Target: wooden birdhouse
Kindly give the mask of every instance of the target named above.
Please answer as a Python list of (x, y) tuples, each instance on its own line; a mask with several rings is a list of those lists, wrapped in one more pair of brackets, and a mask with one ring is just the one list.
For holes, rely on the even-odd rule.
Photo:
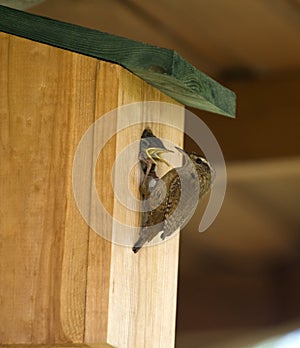
[[(146, 248), (137, 255), (132, 252), (131, 247), (112, 242), (116, 219), (127, 225), (139, 223), (139, 214), (133, 210), (129, 212), (118, 203), (114, 190), (127, 172), (126, 163), (114, 170), (115, 158), (129, 145), (139, 141), (143, 129), (150, 124), (157, 136), (168, 139), (182, 148), (184, 131), (184, 104), (233, 117), (235, 108), (234, 94), (196, 69), (174, 52), (93, 30), (41, 17), (0, 6), (0, 130), (1, 134), (0, 161), (0, 348), (18, 345), (32, 347), (36, 345), (62, 347), (170, 347), (174, 347), (179, 235), (155, 246)], [(82, 180), (82, 191), (86, 198), (83, 204), (89, 213), (95, 208), (90, 203), (91, 180), (95, 178), (95, 186), (106, 213), (97, 217), (107, 236), (100, 236), (82, 212), (74, 196), (74, 160), (81, 140), (93, 124), (112, 111), (115, 115), (92, 130), (91, 145), (83, 154), (83, 171), (76, 180)], [(129, 186), (138, 199), (139, 168), (137, 164), (129, 173)], [(103, 139), (111, 135), (95, 158), (95, 139)], [(166, 113), (156, 103), (174, 106), (172, 114)], [(136, 106), (132, 114), (123, 112), (132, 102)], [(125, 126), (120, 126), (126, 117)]]

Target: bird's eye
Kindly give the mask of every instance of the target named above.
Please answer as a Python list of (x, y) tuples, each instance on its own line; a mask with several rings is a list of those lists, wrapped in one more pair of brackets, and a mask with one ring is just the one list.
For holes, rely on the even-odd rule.
[(200, 159), (202, 158), (197, 158), (196, 161), (197, 164), (201, 164), (204, 162)]

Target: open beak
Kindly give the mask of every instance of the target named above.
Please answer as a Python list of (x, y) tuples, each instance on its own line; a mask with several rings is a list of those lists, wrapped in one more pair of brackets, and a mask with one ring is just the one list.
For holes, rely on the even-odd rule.
[(160, 156), (164, 153), (170, 152), (174, 152), (173, 151), (166, 149), (151, 147), (145, 150), (147, 157), (150, 158), (153, 163), (157, 165), (156, 159), (162, 162), (163, 162), (169, 166), (171, 165), (163, 158)]

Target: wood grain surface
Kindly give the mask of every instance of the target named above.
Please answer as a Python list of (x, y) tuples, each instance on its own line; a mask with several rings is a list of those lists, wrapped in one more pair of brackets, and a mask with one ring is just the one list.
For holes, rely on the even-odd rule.
[[(79, 141), (90, 125), (105, 113), (119, 106), (133, 102), (153, 100), (178, 104), (123, 68), (103, 61), (7, 34), (0, 33), (0, 144), (0, 196), (0, 344), (43, 344), (50, 345), (54, 344), (107, 342), (117, 347), (170, 347), (174, 346), (179, 234), (162, 244), (146, 248), (138, 255), (133, 254), (131, 248), (110, 243), (91, 230), (79, 213), (72, 191), (72, 168), (74, 155)], [(104, 200), (108, 211), (128, 223), (139, 224), (139, 214), (122, 210), (107, 179), (116, 156), (127, 145), (138, 140), (144, 127), (146, 110), (141, 110), (140, 123), (117, 134), (107, 143), (96, 164), (96, 184), (99, 197)], [(167, 138), (182, 147), (183, 133), (184, 107), (177, 107), (172, 115), (166, 115), (158, 108), (156, 117), (163, 119), (169, 117), (169, 121), (179, 129), (153, 123), (153, 130), (158, 136)], [(130, 179), (133, 193), (138, 196), (139, 172), (136, 166)], [(121, 120), (117, 118), (116, 123), (107, 124), (100, 132), (107, 132), (106, 128), (115, 129)], [(114, 234), (114, 223), (103, 218), (103, 224)], [(118, 183), (121, 172), (117, 172), (113, 179)], [(92, 151), (85, 156), (92, 159)]]
[(201, 72), (178, 55), (175, 51), (158, 47), (121, 37), (74, 25), (0, 6), (0, 31), (16, 35), (93, 57), (119, 64), (132, 72), (171, 97), (186, 105), (232, 117), (235, 117), (235, 94), (231, 91)]

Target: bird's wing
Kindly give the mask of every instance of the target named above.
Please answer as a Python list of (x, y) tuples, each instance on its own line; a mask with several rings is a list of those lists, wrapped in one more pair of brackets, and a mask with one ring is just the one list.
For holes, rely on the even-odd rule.
[(142, 227), (146, 227), (158, 225), (155, 230), (159, 229), (157, 233), (163, 230), (164, 220), (169, 217), (173, 213), (177, 206), (180, 195), (180, 180), (175, 169), (172, 169), (159, 180), (158, 181), (153, 190), (149, 196), (148, 199), (143, 202), (144, 211), (142, 215)]
[(168, 236), (175, 232), (180, 226), (181, 218), (182, 211), (176, 211), (182, 194), (180, 178), (178, 174), (178, 167), (176, 172), (174, 168), (174, 174), (170, 176), (169, 193), (166, 206), (164, 221), (163, 233), (160, 238), (164, 239), (167, 235)]
[(157, 235), (164, 230), (165, 219), (168, 214), (172, 212), (172, 201), (174, 201), (176, 197), (176, 185), (178, 185), (178, 177), (176, 174), (176, 170), (172, 169), (158, 181), (152, 191), (146, 191), (144, 197), (146, 198), (143, 202), (142, 225), (139, 237), (132, 250), (136, 253), (146, 242), (150, 242)]
[(151, 193), (149, 187), (149, 179), (146, 183), (148, 186), (144, 189), (143, 194), (144, 199), (142, 203), (143, 208), (142, 217), (142, 226), (139, 235), (138, 239), (134, 245), (132, 250), (136, 253), (146, 242), (150, 242), (163, 228), (163, 211), (155, 207), (155, 201), (159, 203), (163, 196), (164, 186), (158, 181)]
[(162, 179), (163, 181), (166, 180), (166, 186), (167, 184), (169, 188), (168, 190), (168, 194), (166, 198), (165, 210), (164, 215), (164, 220), (172, 215), (176, 208), (177, 208), (181, 193), (181, 183), (180, 178), (177, 172), (178, 169), (173, 169), (167, 173), (168, 175), (163, 176)]
[(143, 208), (142, 227), (146, 227), (156, 225), (164, 220), (164, 208), (166, 199), (168, 194), (167, 189), (164, 182), (160, 179), (156, 184), (152, 191), (147, 198), (143, 202)]

